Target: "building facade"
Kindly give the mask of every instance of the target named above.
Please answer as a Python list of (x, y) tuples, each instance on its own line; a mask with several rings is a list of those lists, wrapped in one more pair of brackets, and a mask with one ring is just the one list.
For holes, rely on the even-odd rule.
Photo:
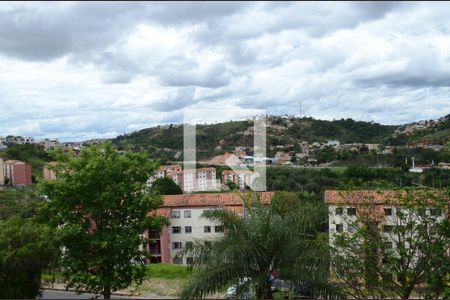
[[(366, 190), (345, 191), (331, 190), (327, 190), (325, 193), (325, 202), (328, 206), (329, 214), (329, 224), (330, 244), (333, 244), (336, 235), (343, 232), (353, 233), (358, 230), (354, 226), (358, 218), (362, 217), (369, 220), (378, 226), (385, 235), (391, 237), (390, 232), (393, 226), (400, 226), (405, 215), (409, 218), (416, 218), (417, 222), (421, 222), (419, 216), (435, 218), (437, 222), (446, 219), (446, 212), (442, 209), (437, 208), (430, 204), (425, 208), (416, 209), (403, 207), (401, 203), (400, 198), (407, 195), (403, 192), (387, 190), (382, 191)], [(390, 241), (391, 243), (396, 241)]]
[(8, 160), (4, 162), (4, 182), (8, 182), (12, 186), (16, 187), (17, 186), (23, 186), (31, 184), (32, 182), (31, 166), (25, 162), (14, 160)]
[[(170, 221), (170, 225), (164, 227), (161, 233), (153, 232), (146, 232), (145, 235), (147, 239), (147, 250), (151, 258), (149, 263), (169, 263), (186, 265), (192, 262), (193, 257), (177, 257), (177, 253), (181, 250), (187, 247), (196, 239), (207, 240), (220, 237), (225, 234), (226, 228), (217, 223), (202, 217), (204, 211), (216, 209), (227, 209), (232, 211), (243, 218), (245, 214), (244, 205), (241, 198), (237, 195), (233, 193), (209, 193), (207, 194), (192, 194), (170, 195), (163, 196), (164, 203), (162, 207), (157, 210), (156, 214), (167, 217)], [(273, 196), (273, 192), (262, 192), (260, 195), (263, 204), (269, 204)]]
[(5, 183), (5, 171), (4, 160), (0, 158), (0, 185), (4, 185)]
[(55, 171), (50, 168), (55, 165), (56, 165), (56, 162), (50, 162), (49, 164), (43, 167), (43, 179), (46, 180), (56, 180), (56, 175)]
[(216, 175), (216, 171), (213, 167), (193, 169), (189, 170), (182, 170), (180, 165), (173, 165), (171, 166), (161, 166), (157, 171), (155, 175), (149, 178), (148, 182), (149, 186), (158, 178), (168, 177), (172, 179), (177, 185), (179, 185), (183, 193), (190, 193), (200, 191), (212, 191), (216, 190), (220, 187), (220, 183), (217, 182)]
[(246, 188), (251, 186), (255, 177), (254, 172), (247, 170), (224, 170), (222, 173), (222, 184), (225, 184), (224, 185), (229, 181), (231, 181), (235, 183), (239, 188), (240, 189), (246, 189)]

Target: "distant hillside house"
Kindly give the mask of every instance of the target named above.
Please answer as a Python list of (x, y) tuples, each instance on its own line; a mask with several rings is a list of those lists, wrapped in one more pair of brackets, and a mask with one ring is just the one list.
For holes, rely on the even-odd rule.
[(222, 165), (235, 166), (239, 166), (241, 163), (241, 161), (238, 156), (234, 155), (236, 154), (226, 152), (226, 153), (214, 157), (210, 160), (206, 162), (207, 164), (212, 165)]
[(291, 161), (291, 156), (287, 153), (279, 151), (280, 152), (277, 152), (274, 158), (278, 165), (279, 164), (285, 164)]

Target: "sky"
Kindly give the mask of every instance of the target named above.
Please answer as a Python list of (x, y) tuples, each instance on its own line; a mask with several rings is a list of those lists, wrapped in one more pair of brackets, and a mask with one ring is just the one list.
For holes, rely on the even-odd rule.
[(185, 112), (194, 110), (217, 121), (242, 118), (248, 112), (254, 110), (275, 114), (303, 115), (327, 120), (345, 118), (391, 124), (402, 124), (425, 119), (435, 119), (450, 113), (450, 3), (398, 2), (346, 2), (334, 3), (288, 2), (146, 2), (110, 3), (104, 2), (16, 3), (0, 2), (0, 136), (9, 134), (42, 138), (57, 138), (63, 141), (78, 141), (95, 138), (107, 138), (161, 124), (182, 123)]

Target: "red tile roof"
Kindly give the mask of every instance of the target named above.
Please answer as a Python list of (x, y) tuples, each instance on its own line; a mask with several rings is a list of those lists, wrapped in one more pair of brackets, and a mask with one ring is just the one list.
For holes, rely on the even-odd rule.
[[(162, 207), (187, 207), (210, 206), (234, 206), (243, 204), (242, 200), (238, 194), (234, 193), (206, 193), (202, 194), (189, 194), (171, 195), (167, 195), (163, 196), (164, 203)], [(273, 196), (273, 192), (260, 192), (261, 198), (263, 204), (270, 204)]]
[[(407, 192), (399, 190), (354, 190), (350, 191), (340, 190), (326, 190), (324, 198), (326, 204), (344, 204), (385, 204), (398, 205), (403, 197), (407, 196)], [(436, 195), (444, 197), (444, 194), (441, 195), (439, 191), (435, 190), (432, 192), (437, 194)], [(415, 192), (419, 193), (420, 189)]]

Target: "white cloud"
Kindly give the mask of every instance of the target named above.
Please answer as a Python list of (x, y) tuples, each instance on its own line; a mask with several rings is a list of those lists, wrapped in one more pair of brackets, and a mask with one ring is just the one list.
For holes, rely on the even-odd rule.
[[(266, 109), (270, 113), (298, 113), (301, 100), (303, 113), (318, 118), (351, 118), (393, 124), (439, 117), (450, 112), (449, 98), (450, 80), (450, 22), (445, 4), (416, 3), (407, 5), (402, 3), (281, 3), (269, 2), (247, 3), (85, 3), (72, 2), (59, 4), (4, 3), (0, 9), (0, 110), (1, 135), (15, 134), (76, 140), (97, 137), (107, 137), (159, 124), (182, 122), (182, 108), (206, 107), (229, 108), (240, 118), (242, 108)], [(228, 112), (209, 115), (216, 121), (234, 117)]]

